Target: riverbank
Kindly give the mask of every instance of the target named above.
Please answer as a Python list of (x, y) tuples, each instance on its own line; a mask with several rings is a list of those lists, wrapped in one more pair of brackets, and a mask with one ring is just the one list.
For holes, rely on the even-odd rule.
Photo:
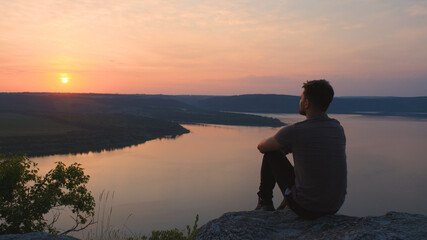
[(214, 124), (244, 126), (258, 126), (279, 127), (285, 124), (279, 120), (273, 118), (240, 113), (230, 113), (203, 109), (191, 104), (163, 96), (139, 95), (93, 94), (28, 93), (0, 93), (0, 153), (11, 154), (25, 154), (30, 157), (60, 154), (72, 154), (113, 150), (143, 143), (150, 140), (162, 138), (172, 138), (190, 132), (179, 124)]
[[(0, 112), (0, 153), (9, 154), (24, 154), (30, 157), (34, 157), (61, 154), (75, 154), (113, 150), (140, 144), (150, 140), (162, 138), (173, 138), (190, 132), (179, 123), (204, 124), (241, 125), (254, 126), (270, 126), (275, 127), (284, 125), (278, 120), (273, 118), (251, 115), (215, 112), (194, 112), (185, 114), (170, 110), (165, 110), (161, 115), (157, 113), (158, 118), (122, 113), (84, 113), (76, 112), (71, 113), (57, 112), (32, 112), (28, 113)], [(177, 122), (165, 120), (168, 113), (181, 121)]]
[(75, 154), (89, 152), (99, 152), (105, 150), (112, 150), (129, 146), (140, 144), (153, 139), (162, 138), (172, 138), (190, 132), (187, 129), (176, 123), (155, 119), (145, 117), (115, 114), (49, 114), (29, 116), (20, 114), (4, 113), (0, 115), (3, 130), (0, 135), (0, 152), (8, 154), (24, 154), (30, 157), (51, 155), (58, 154)]

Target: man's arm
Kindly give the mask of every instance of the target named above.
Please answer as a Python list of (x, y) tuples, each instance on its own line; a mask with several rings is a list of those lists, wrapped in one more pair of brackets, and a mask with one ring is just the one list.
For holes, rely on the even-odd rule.
[(268, 152), (282, 149), (283, 147), (284, 146), (280, 145), (274, 137), (271, 137), (264, 140), (259, 143), (257, 148), (261, 153), (265, 153)]

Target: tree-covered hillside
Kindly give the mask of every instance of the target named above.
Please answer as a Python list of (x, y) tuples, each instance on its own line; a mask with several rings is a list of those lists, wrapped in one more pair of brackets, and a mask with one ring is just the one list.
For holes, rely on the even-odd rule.
[[(329, 113), (348, 114), (378, 115), (387, 116), (401, 116), (423, 118), (427, 118), (427, 97), (335, 97), (328, 110)], [(220, 111), (246, 112), (255, 113), (298, 113), (299, 96), (279, 95), (265, 95), (259, 94), (257, 95), (221, 96), (206, 98), (199, 101), (198, 105), (203, 108)]]
[(173, 137), (190, 132), (179, 124), (183, 123), (192, 124), (216, 124), (254, 126), (283, 126), (284, 124), (277, 119), (246, 114), (222, 112), (208, 109), (204, 109), (192, 104), (165, 96), (139, 95), (88, 94), (15, 93), (17, 94), (0, 94), (0, 153), (26, 154), (30, 156), (89, 152), (115, 149), (142, 143), (148, 140), (165, 137)]

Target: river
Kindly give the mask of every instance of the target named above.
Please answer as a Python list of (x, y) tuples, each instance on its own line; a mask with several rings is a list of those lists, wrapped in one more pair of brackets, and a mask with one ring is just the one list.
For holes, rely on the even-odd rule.
[[(43, 173), (54, 167), (54, 162), (61, 161), (68, 165), (77, 161), (91, 177), (88, 187), (98, 201), (103, 191), (103, 199), (99, 205), (101, 213), (105, 207), (107, 213), (112, 206), (110, 226), (133, 234), (140, 233), (146, 234), (155, 229), (184, 229), (186, 224), (193, 224), (196, 214), (200, 215), (199, 225), (230, 211), (252, 210), (257, 202), (257, 192), (262, 154), (257, 151), (256, 147), (259, 141), (274, 134), (279, 128), (208, 125), (182, 125), (192, 131), (175, 139), (157, 139), (140, 145), (112, 151), (74, 155), (59, 155), (37, 158), (33, 158)], [(348, 185), (346, 200), (339, 213), (356, 216), (381, 215), (389, 211), (402, 211), (412, 213), (427, 214), (427, 192), (424, 187), (427, 180), (427, 121), (406, 118), (388, 117), (370, 117), (355, 115), (329, 115), (340, 121), (346, 131), (347, 143)], [(276, 117), (288, 124), (303, 120), (303, 116), (292, 114), (269, 115)], [(281, 192), (276, 188), (274, 201), (276, 206), (282, 201)], [(106, 216), (104, 220), (103, 226), (107, 225)], [(68, 224), (66, 219), (60, 224)]]

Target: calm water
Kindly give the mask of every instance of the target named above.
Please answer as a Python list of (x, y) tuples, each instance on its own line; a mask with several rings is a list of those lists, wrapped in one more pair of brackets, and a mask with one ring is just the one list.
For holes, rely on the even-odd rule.
[[(111, 225), (135, 233), (147, 233), (155, 229), (183, 228), (194, 221), (196, 214), (200, 215), (200, 225), (229, 211), (251, 210), (255, 207), (257, 200), (256, 194), (259, 182), (259, 173), (262, 155), (257, 151), (256, 147), (259, 141), (274, 134), (279, 128), (260, 127), (210, 126), (183, 125), (192, 132), (173, 139), (164, 139), (151, 141), (140, 145), (110, 152), (92, 153), (74, 156), (53, 156), (34, 159), (43, 173), (54, 167), (54, 162), (61, 161), (68, 165), (78, 161), (91, 177), (88, 186), (97, 199), (102, 191), (114, 193), (114, 199), (110, 198), (106, 205), (112, 204), (113, 208)], [(348, 190), (346, 201), (339, 213), (353, 216), (382, 215), (389, 211), (400, 211), (427, 214), (427, 192), (424, 187), (427, 180), (427, 121), (385, 117), (365, 117), (354, 115), (330, 115), (340, 121), (345, 129), (347, 137)], [(304, 119), (295, 113), (294, 114), (268, 115), (280, 118), (283, 122), (293, 123)], [(282, 201), (281, 193), (276, 187), (275, 198), (275, 206)]]

